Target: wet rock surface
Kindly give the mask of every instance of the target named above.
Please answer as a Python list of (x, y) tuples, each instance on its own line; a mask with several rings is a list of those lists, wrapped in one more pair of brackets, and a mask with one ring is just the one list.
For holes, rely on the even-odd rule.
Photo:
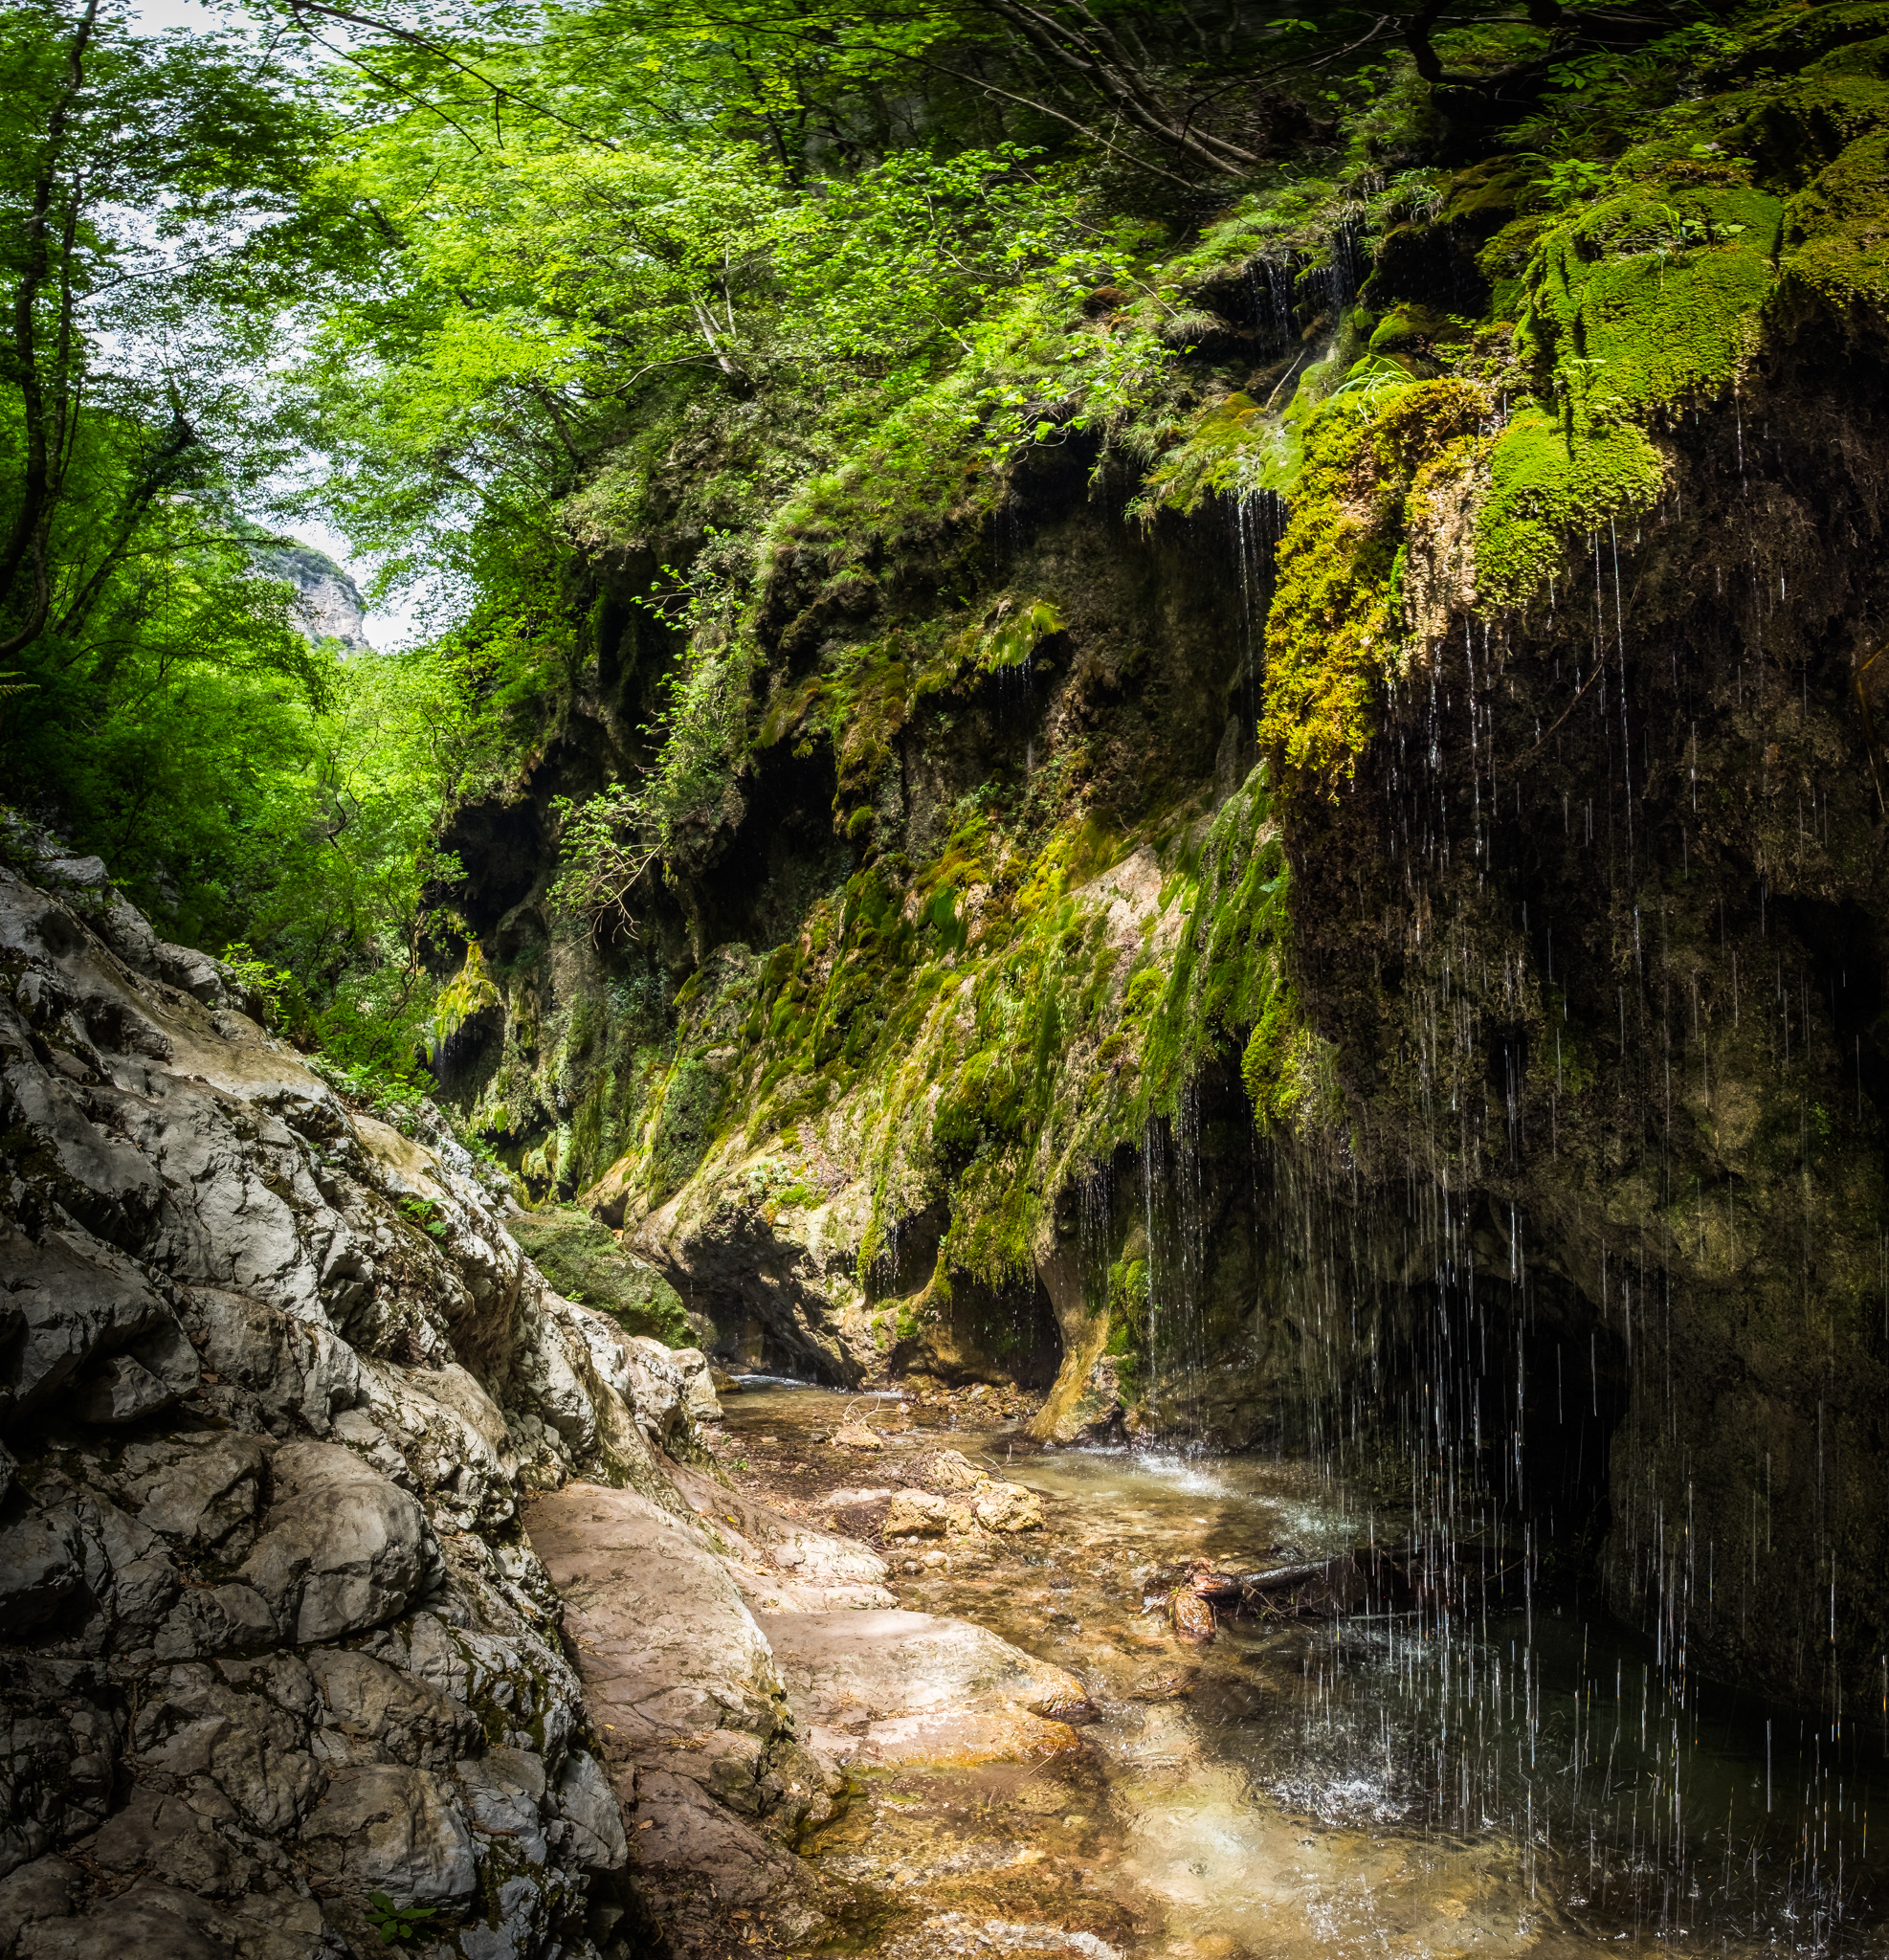
[(347, 1107), (294, 1053), (263, 1034), (229, 969), (161, 942), (86, 860), (52, 894), (0, 870), (0, 1414), (7, 1439), (0, 1568), (0, 1949), (26, 1955), (215, 1954), (283, 1960), (381, 1951), (370, 1894), (424, 1910), (416, 1950), (475, 1960), (592, 1950), (600, 1881), (627, 1865), (628, 1846), (559, 1635), (557, 1596), (521, 1528), (519, 1496), (582, 1470), (666, 1489), (651, 1440), (685, 1448), (703, 1398), (701, 1358), (639, 1353), (617, 1329), (553, 1295), (503, 1229), (504, 1193), (446, 1136), (424, 1143)]

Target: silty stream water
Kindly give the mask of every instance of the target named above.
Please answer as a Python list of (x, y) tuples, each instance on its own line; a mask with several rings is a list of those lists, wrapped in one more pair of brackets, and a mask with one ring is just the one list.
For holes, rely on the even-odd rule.
[[(1495, 1617), (1362, 1612), (1328, 1624), (1230, 1619), (1205, 1649), (1174, 1639), (1159, 1608), (1177, 1567), (1195, 1554), (1233, 1570), (1407, 1538), (1304, 1464), (1135, 1448), (1038, 1451), (1012, 1427), (940, 1430), (935, 1418), (811, 1388), (765, 1387), (728, 1398), (730, 1452), (810, 1465), (839, 1456), (817, 1441), (851, 1409), (874, 1408), (888, 1443), (862, 1481), (897, 1484), (900, 1459), (945, 1443), (1045, 1496), (1046, 1531), (913, 1571), (921, 1552), (891, 1548), (901, 1605), (974, 1620), (1081, 1679), (1101, 1712), (1076, 1753), (1046, 1764), (867, 1771), (852, 1807), (804, 1848), (831, 1874), (876, 1902), (848, 1945), (894, 1960), (954, 1951), (1033, 1950), (1223, 1960), (1580, 1952), (1885, 1953), (1882, 1833), (1889, 1725), (1878, 1707), (1849, 1723), (1822, 1721), (1683, 1681), (1596, 1606), (1538, 1602)], [(833, 1465), (831, 1482), (861, 1481), (858, 1463)]]

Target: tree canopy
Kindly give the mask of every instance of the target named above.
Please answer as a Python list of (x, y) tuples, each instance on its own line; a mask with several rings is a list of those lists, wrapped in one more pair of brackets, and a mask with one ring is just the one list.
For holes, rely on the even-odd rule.
[[(26, 0), (0, 19), (0, 257), (11, 321), (0, 347), (0, 746), (11, 801), (100, 853), (171, 932), (211, 946), (239, 945), (292, 973), (302, 1026), (344, 1046), (384, 1021), (410, 1046), (454, 941), (438, 829), (456, 796), (503, 787), (593, 657), (587, 553), (644, 553), (647, 606), (676, 657), (653, 694), (648, 771), (571, 827), (618, 867), (659, 864), (686, 811), (739, 746), (748, 685), (741, 608), (788, 512), (827, 508), (862, 455), (918, 480), (948, 452), (992, 472), (1033, 442), (1143, 442), (1177, 406), (1175, 363), (1211, 325), (1186, 268), (1232, 220), (1292, 234), (1299, 279), (1371, 211), (1409, 207), (1433, 163), (1528, 140), (1551, 178), (1610, 148), (1684, 63), (1718, 57), (1732, 15), (1700, 0), (1323, 7), (1297, 14), (1224, 0), (257, 0), (209, 33), (141, 33), (109, 0)], [(350, 661), (311, 641), (255, 539), (312, 513), (344, 529), (382, 580), (428, 591), (433, 636), (415, 652)]]

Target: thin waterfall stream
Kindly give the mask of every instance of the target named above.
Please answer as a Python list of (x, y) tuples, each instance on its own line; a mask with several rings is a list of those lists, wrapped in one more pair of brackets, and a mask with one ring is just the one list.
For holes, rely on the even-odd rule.
[[(728, 1396), (723, 1455), (762, 1472), (837, 1457), (824, 1439), (850, 1412), (871, 1408), (886, 1440), (870, 1481), (897, 1484), (901, 1461), (946, 1445), (1043, 1496), (1046, 1528), (999, 1547), (886, 1545), (902, 1606), (971, 1619), (1078, 1677), (1100, 1711), (1076, 1750), (1054, 1761), (856, 1771), (854, 1802), (802, 1849), (878, 1908), (862, 1949), (893, 1955), (1041, 1949), (1046, 1927), (1087, 1955), (1278, 1956), (1682, 1950), (1740, 1954), (1881, 1952), (1886, 1857), (1868, 1826), (1889, 1793), (1882, 1711), (1825, 1723), (1699, 1682), (1680, 1652), (1633, 1636), (1580, 1592), (1555, 1583), (1546, 1547), (1526, 1527), (1501, 1542), (1509, 1584), (1465, 1582), (1486, 1551), (1428, 1535), (1424, 1517), (1358, 1496), (1320, 1459), (1137, 1445), (1041, 1449), (1015, 1425), (776, 1383)], [(1336, 1618), (1225, 1615), (1211, 1642), (1185, 1642), (1168, 1624), (1168, 1594), (1195, 1560), (1228, 1570), (1333, 1557), (1371, 1545), (1457, 1576), (1403, 1592), (1382, 1585)]]

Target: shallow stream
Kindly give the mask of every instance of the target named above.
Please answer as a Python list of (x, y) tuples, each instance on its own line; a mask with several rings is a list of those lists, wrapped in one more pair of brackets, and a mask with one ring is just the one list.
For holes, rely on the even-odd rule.
[(1012, 1427), (941, 1429), (942, 1417), (818, 1390), (768, 1386), (728, 1397), (727, 1442), (766, 1463), (813, 1465), (837, 1456), (819, 1440), (851, 1410), (888, 1431), (881, 1457), (833, 1470), (833, 1481), (896, 1485), (900, 1456), (947, 1444), (1045, 1496), (1046, 1532), (922, 1567), (919, 1551), (889, 1547), (902, 1605), (975, 1620), (1081, 1679), (1100, 1711), (1077, 1751), (1043, 1764), (868, 1772), (863, 1796), (805, 1850), (876, 1904), (856, 1929), (856, 1949), (890, 1957), (1007, 1950), (1232, 1960), (1275, 1956), (1621, 1953), (1661, 1949), (1734, 1954), (1884, 1952), (1887, 1720), (1880, 1706), (1824, 1723), (1689, 1682), (1596, 1608), (1539, 1603), (1491, 1618), (1364, 1611), (1330, 1623), (1230, 1619), (1205, 1648), (1175, 1639), (1160, 1608), (1175, 1569), (1196, 1554), (1233, 1570), (1398, 1541), (1395, 1520), (1368, 1515), (1302, 1465), (1139, 1449), (1038, 1451)]

